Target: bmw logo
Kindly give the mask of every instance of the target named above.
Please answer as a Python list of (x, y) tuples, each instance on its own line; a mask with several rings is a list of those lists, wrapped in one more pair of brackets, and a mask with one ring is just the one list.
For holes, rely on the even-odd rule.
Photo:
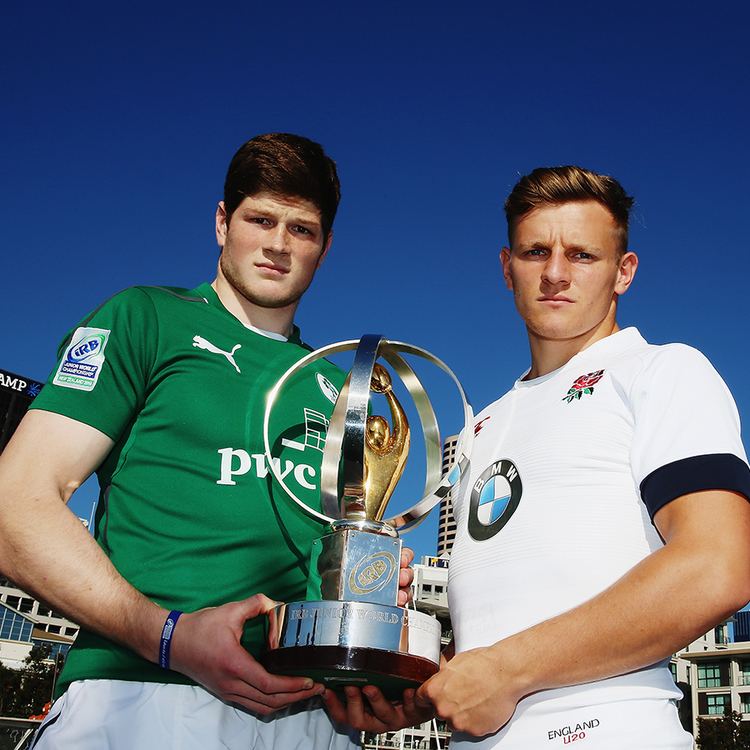
[(468, 524), (469, 535), (476, 541), (484, 541), (493, 537), (506, 525), (518, 507), (522, 493), (522, 485), (519, 473), (514, 463), (508, 459), (501, 459), (492, 463), (473, 484), (471, 491)]

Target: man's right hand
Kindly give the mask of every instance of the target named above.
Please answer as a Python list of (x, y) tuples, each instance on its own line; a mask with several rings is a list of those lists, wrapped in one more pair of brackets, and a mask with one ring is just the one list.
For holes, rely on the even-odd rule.
[(288, 705), (324, 693), (324, 687), (305, 677), (280, 676), (269, 673), (244, 648), (240, 642), (246, 620), (267, 614), (277, 603), (262, 594), (257, 594), (245, 600), (183, 614), (175, 626), (171, 644), (171, 668), (192, 678), (222, 700), (261, 715), (267, 715)]

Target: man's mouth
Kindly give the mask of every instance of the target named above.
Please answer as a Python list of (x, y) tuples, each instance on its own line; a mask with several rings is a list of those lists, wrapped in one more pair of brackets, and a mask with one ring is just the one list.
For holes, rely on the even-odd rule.
[(572, 303), (573, 300), (565, 296), (561, 295), (546, 295), (538, 298), (538, 302), (563, 303)]
[(265, 263), (261, 264), (255, 264), (257, 268), (262, 269), (271, 273), (279, 275), (284, 275), (288, 273), (290, 269), (284, 266), (274, 264), (270, 263)]

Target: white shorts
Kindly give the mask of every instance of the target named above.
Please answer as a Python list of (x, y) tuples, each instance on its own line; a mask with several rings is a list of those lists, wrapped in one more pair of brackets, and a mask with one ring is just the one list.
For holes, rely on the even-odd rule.
[(335, 728), (317, 699), (288, 707), (269, 717), (259, 717), (223, 703), (201, 687), (184, 685), (107, 680), (74, 681), (63, 696), (57, 700), (39, 729), (32, 745), (33, 750), (231, 750), (353, 750), (359, 747), (359, 733), (347, 728)]
[(473, 738), (456, 732), (451, 741), (451, 750), (558, 750), (563, 748), (573, 750), (693, 750), (693, 737), (681, 727), (675, 703), (667, 699), (648, 699), (644, 700), (626, 700), (547, 712), (529, 711), (515, 718), (497, 733), (483, 738)]

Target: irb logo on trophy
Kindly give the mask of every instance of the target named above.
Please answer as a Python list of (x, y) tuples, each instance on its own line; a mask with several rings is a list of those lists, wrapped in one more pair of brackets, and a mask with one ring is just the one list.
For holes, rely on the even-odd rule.
[[(286, 370), (269, 395), (264, 418), (264, 448), (269, 469), (280, 486), (304, 511), (328, 525), (329, 533), (313, 543), (306, 601), (283, 603), (268, 614), (268, 650), (261, 661), (271, 673), (308, 676), (329, 686), (374, 684), (394, 698), (406, 688), (418, 685), (437, 672), (440, 658), (440, 624), (428, 614), (397, 606), (401, 533), (415, 526), (452, 488), (466, 469), (473, 436), (471, 407), (455, 374), (442, 361), (425, 350), (406, 343), (390, 341), (376, 335), (365, 335), (359, 340), (336, 343), (314, 351)], [(335, 401), (323, 453), (320, 483), (321, 513), (303, 503), (287, 485), (277, 462), (273, 461), (269, 428), (273, 411), (291, 377), (323, 357), (355, 349), (353, 365)], [(442, 447), (435, 411), (418, 376), (401, 354), (407, 354), (426, 360), (447, 374), (457, 389), (462, 406), (463, 428), (453, 463), (441, 477)], [(383, 520), (387, 504), (404, 470), (411, 442), (411, 429), (404, 409), (395, 395), (391, 373), (377, 359), (383, 358), (400, 378), (414, 403), (424, 437), (427, 470), (423, 497), (407, 510)], [(371, 413), (371, 393), (383, 394), (391, 419)]]

